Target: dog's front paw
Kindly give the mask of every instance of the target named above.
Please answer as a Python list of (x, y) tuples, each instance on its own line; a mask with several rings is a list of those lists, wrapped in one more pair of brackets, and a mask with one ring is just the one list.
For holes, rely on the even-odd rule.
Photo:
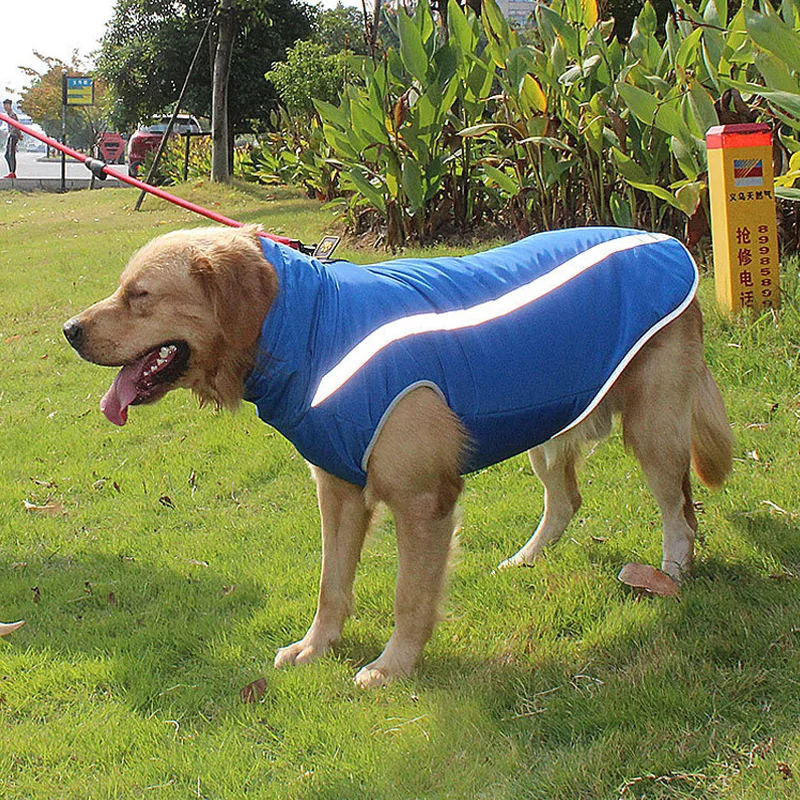
[(410, 675), (413, 670), (416, 658), (409, 654), (405, 657), (399, 657), (389, 652), (385, 651), (379, 658), (362, 668), (355, 676), (355, 683), (362, 688), (369, 689), (378, 688), (387, 684), (392, 680)]
[(367, 689), (378, 688), (385, 685), (391, 680), (391, 676), (386, 675), (380, 670), (369, 665), (359, 670), (354, 679), (356, 684), (362, 688)]
[(274, 667), (279, 668), (287, 666), (295, 666), (310, 663), (326, 653), (330, 648), (332, 644), (331, 640), (307, 635), (302, 639), (279, 650), (274, 661)]

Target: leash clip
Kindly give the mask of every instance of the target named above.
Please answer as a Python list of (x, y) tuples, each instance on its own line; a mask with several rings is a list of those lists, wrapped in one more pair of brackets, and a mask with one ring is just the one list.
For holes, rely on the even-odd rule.
[(103, 171), (107, 166), (107, 164), (101, 160), (92, 158), (87, 158), (84, 164), (93, 174), (96, 177), (100, 180), (106, 180), (107, 174)]

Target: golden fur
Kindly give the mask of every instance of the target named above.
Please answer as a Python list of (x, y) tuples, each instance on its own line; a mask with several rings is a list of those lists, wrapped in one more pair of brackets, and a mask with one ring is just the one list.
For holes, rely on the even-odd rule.
[[(302, 664), (321, 656), (339, 639), (350, 608), (356, 564), (377, 503), (386, 503), (395, 517), (399, 562), (395, 601), (395, 629), (382, 654), (355, 676), (359, 685), (374, 686), (411, 672), (434, 627), (456, 521), (456, 503), (463, 485), (458, 466), (468, 442), (456, 417), (433, 390), (419, 387), (401, 399), (382, 431), (369, 460), (365, 490), (313, 467), (322, 521), (323, 553), (318, 609), (306, 636), (278, 651), (275, 666)], [(613, 415), (620, 415), (625, 443), (638, 459), (661, 510), (663, 526), (663, 569), (678, 581), (690, 568), (697, 525), (689, 480), (690, 461), (704, 484), (720, 486), (731, 466), (732, 440), (723, 401), (703, 359), (702, 316), (696, 300), (682, 315), (659, 332), (633, 359), (597, 409), (576, 428), (530, 451), (530, 461), (545, 490), (543, 518), (527, 543), (500, 566), (531, 564), (548, 544), (558, 539), (581, 504), (575, 470), (583, 443), (609, 434)], [(171, 387), (191, 388), (201, 399), (234, 409), (241, 397), (243, 379), (250, 367), (261, 323), (277, 291), (275, 273), (262, 255), (255, 227), (240, 229), (203, 229), (171, 233), (148, 244), (131, 259), (114, 294), (69, 321), (64, 331), (84, 358), (99, 364), (124, 365), (165, 341), (184, 340), (191, 353), (186, 373)]]

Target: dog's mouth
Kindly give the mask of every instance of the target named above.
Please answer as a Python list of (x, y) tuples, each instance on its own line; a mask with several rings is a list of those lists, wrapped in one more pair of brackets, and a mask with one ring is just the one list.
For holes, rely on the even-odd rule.
[(129, 406), (154, 402), (164, 396), (187, 370), (189, 362), (189, 347), (183, 340), (163, 344), (141, 356), (131, 363), (123, 366), (100, 403), (101, 412), (114, 424), (121, 426), (127, 423), (127, 410)]

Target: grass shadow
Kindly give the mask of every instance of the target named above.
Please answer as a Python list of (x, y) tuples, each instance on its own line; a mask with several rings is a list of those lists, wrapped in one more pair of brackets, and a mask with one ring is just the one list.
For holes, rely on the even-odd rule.
[(145, 715), (164, 705), (180, 716), (199, 714), (222, 685), (235, 697), (239, 689), (263, 671), (263, 660), (282, 635), (267, 624), (271, 600), (257, 584), (238, 575), (235, 580), (202, 562), (178, 565), (173, 569), (123, 557), (92, 555), (45, 559), (22, 566), (0, 565), (0, 582), (4, 586), (5, 605), (27, 621), (25, 625), (6, 640), (0, 656), (6, 670), (14, 670), (14, 659), (69, 665), (95, 663), (101, 666), (102, 683), (113, 686), (113, 691), (125, 697), (126, 703)]

